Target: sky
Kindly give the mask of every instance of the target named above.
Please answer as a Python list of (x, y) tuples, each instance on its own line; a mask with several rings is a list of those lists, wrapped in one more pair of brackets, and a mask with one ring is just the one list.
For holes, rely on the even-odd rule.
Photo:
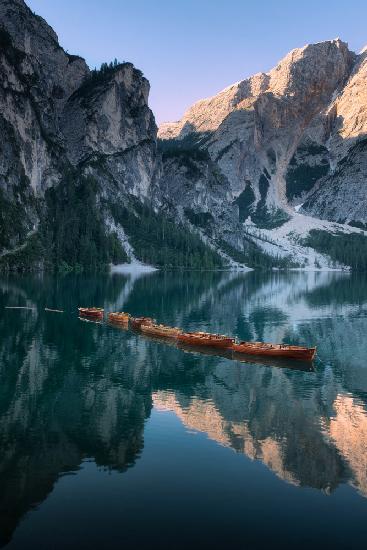
[(91, 68), (116, 58), (120, 61), (130, 61), (143, 72), (151, 83), (150, 104), (158, 123), (180, 119), (188, 107), (201, 98), (212, 96), (224, 88), (257, 72), (269, 70), (293, 48), (338, 37), (349, 43), (351, 49), (358, 52), (367, 44), (367, 0), (144, 0), (25, 0), (32, 10), (46, 19), (58, 34), (60, 43), (69, 53), (81, 55)]

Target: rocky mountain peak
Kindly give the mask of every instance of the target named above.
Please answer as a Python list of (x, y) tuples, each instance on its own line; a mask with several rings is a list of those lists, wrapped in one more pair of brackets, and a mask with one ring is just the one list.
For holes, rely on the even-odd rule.
[[(286, 177), (287, 166), (312, 119), (326, 108), (330, 102), (335, 91), (340, 89), (348, 78), (356, 57), (340, 39), (305, 46), (293, 50), (279, 62), (277, 66), (268, 73), (260, 73), (226, 88), (214, 97), (197, 102), (185, 114), (181, 121), (171, 124), (165, 124), (160, 127), (158, 137), (162, 139), (182, 139), (191, 134), (205, 134), (209, 153), (212, 159), (218, 158), (221, 170), (230, 183), (234, 200), (244, 189), (246, 181), (251, 181), (255, 197), (259, 200), (261, 195), (259, 181), (264, 169), (269, 175), (270, 184), (266, 200), (268, 205), (285, 208), (287, 204)], [(232, 163), (231, 158), (239, 160)]]
[(30, 54), (32, 39), (37, 41), (41, 39), (46, 42), (50, 41), (58, 45), (58, 38), (56, 33), (47, 23), (43, 18), (34, 14), (23, 0), (0, 0), (0, 4), (1, 26), (7, 29), (11, 36), (16, 46), (23, 51)]
[[(163, 180), (173, 187), (178, 180), (180, 189), (185, 188), (188, 200), (181, 199), (191, 220), (203, 220), (212, 216), (210, 231), (226, 237), (226, 241), (236, 248), (243, 235), (254, 235), (254, 231), (268, 231), (271, 240), (271, 231), (283, 227), (288, 250), (294, 250), (292, 239), (304, 239), (305, 228), (318, 227), (319, 220), (303, 219), (298, 209), (303, 205), (303, 211), (334, 221), (367, 223), (366, 163), (363, 159), (367, 132), (366, 61), (365, 54), (355, 55), (340, 38), (292, 49), (269, 73), (260, 73), (229, 86), (215, 96), (199, 101), (189, 108), (180, 121), (161, 125), (158, 132), (161, 148), (164, 153)], [(187, 164), (200, 157), (201, 164), (196, 163), (197, 171), (184, 169), (183, 154), (179, 151), (185, 151)], [(338, 173), (345, 187), (341, 195), (331, 183)], [(284, 254), (281, 246), (265, 244), (260, 239), (255, 241), (259, 246)], [(347, 188), (355, 180), (355, 194), (349, 197)], [(359, 204), (353, 205), (353, 197), (358, 196)], [(361, 161), (356, 172), (357, 157)]]
[[(14, 250), (27, 248), (30, 238), (35, 238), (41, 251), (47, 234), (55, 253), (53, 261), (60, 262), (55, 242), (65, 248), (61, 255), (68, 263), (100, 262), (101, 257), (109, 260), (114, 256), (127, 259), (124, 249), (126, 238), (123, 230), (116, 220), (118, 212), (122, 218), (129, 195), (145, 198), (152, 181), (155, 169), (156, 127), (153, 115), (148, 106), (149, 83), (131, 63), (104, 63), (99, 70), (90, 71), (84, 59), (76, 55), (70, 55), (59, 45), (57, 35), (42, 18), (34, 14), (22, 0), (0, 0), (0, 128), (2, 136), (0, 170), (0, 201), (2, 212), (0, 231), (0, 258), (15, 260)], [(62, 233), (71, 218), (74, 228), (65, 239)], [(80, 196), (89, 201), (88, 212), (81, 212)], [(89, 250), (87, 256), (82, 250), (82, 232), (86, 232), (84, 250)], [(66, 241), (74, 238), (74, 245), (70, 248)], [(114, 219), (111, 213), (111, 204), (115, 204)], [(42, 251), (38, 257), (42, 262)], [(82, 252), (84, 259), (78, 260)]]
[(136, 146), (143, 141), (155, 141), (156, 127), (153, 115), (147, 106), (150, 84), (139, 71), (130, 63), (123, 63), (99, 73), (94, 73), (74, 93), (69, 99), (63, 111), (61, 120), (62, 132), (66, 139), (66, 146), (69, 159), (74, 165), (89, 158), (95, 154), (114, 155), (122, 153), (126, 150)]
[(188, 109), (180, 121), (172, 123), (165, 123), (160, 126), (158, 136), (162, 139), (182, 138), (192, 132), (202, 132), (215, 131), (229, 114), (236, 108), (242, 108), (247, 109), (253, 107), (255, 100), (265, 93), (288, 98), (294, 96), (297, 101), (317, 99), (318, 105), (323, 106), (321, 102), (326, 101), (333, 92), (347, 77), (351, 69), (355, 56), (348, 48), (346, 43), (338, 39), (308, 45), (293, 50), (282, 59), (275, 68), (268, 73), (260, 73), (231, 85), (212, 97), (201, 100)]
[(309, 92), (310, 86), (320, 88), (324, 86), (326, 90), (335, 88), (347, 75), (351, 67), (355, 55), (348, 49), (348, 45), (339, 39), (312, 44), (293, 50), (281, 60), (279, 64), (269, 72), (270, 79), (268, 91), (278, 95), (297, 93), (301, 95)]
[[(99, 71), (90, 71), (82, 57), (68, 54), (59, 44), (56, 33), (21, 0), (0, 0), (0, 203), (2, 207), (0, 234), (0, 264), (15, 265), (18, 251), (23, 257), (31, 239), (36, 239), (41, 260), (49, 248), (54, 264), (89, 265), (134, 257), (162, 265), (197, 266), (203, 261), (210, 267), (226, 264), (246, 263), (248, 258), (262, 266), (294, 265), (287, 255), (297, 256), (298, 263), (327, 261), (311, 250), (304, 251), (299, 241), (314, 226), (311, 218), (304, 219), (299, 210), (335, 221), (367, 224), (367, 195), (365, 188), (367, 159), (366, 52), (356, 56), (340, 38), (291, 50), (271, 71), (258, 73), (229, 86), (216, 95), (199, 101), (187, 110), (181, 120), (161, 125), (157, 152), (157, 128), (148, 104), (149, 84), (141, 72), (130, 63), (104, 63)], [(282, 245), (273, 244), (271, 231), (279, 231)], [(256, 238), (257, 231), (267, 231), (266, 238)], [(356, 208), (350, 188), (359, 201)], [(268, 254), (282, 258), (274, 263)]]

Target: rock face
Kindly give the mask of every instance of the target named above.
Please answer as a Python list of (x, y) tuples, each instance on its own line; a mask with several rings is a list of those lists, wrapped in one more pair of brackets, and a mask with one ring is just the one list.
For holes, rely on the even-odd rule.
[[(90, 71), (83, 59), (62, 50), (54, 31), (21, 0), (0, 0), (0, 239), (0, 269), (62, 266), (90, 267), (138, 259), (154, 265), (214, 268), (225, 264), (257, 267), (315, 265), (325, 267), (332, 264), (322, 251), (306, 247), (304, 239), (312, 228), (329, 232), (357, 232), (351, 226), (367, 228), (367, 194), (365, 190), (367, 167), (366, 52), (356, 55), (339, 39), (310, 45), (291, 51), (270, 73), (260, 73), (226, 88), (220, 93), (193, 105), (179, 122), (161, 125), (157, 150), (157, 127), (148, 105), (149, 83), (131, 63), (104, 64), (99, 71)], [(321, 219), (343, 224), (337, 226)]]
[(102, 156), (108, 161), (111, 178), (121, 179), (120, 173), (124, 173), (124, 181), (125, 188), (139, 196), (146, 196), (154, 169), (156, 128), (153, 116), (148, 106), (149, 83), (132, 64), (126, 63), (104, 75), (88, 80), (71, 95), (63, 109), (60, 126), (65, 137), (67, 156), (71, 164), (75, 166), (97, 160)]
[[(310, 226), (312, 222), (297, 212), (303, 203), (302, 213), (332, 221), (355, 224), (367, 222), (367, 196), (365, 185), (367, 172), (366, 109), (366, 52), (356, 55), (339, 38), (293, 50), (270, 73), (260, 73), (227, 88), (214, 97), (202, 100), (193, 105), (178, 122), (162, 124), (158, 131), (164, 160), (163, 179), (171, 185), (174, 172), (180, 173), (183, 188), (197, 218), (214, 213), (213, 224), (231, 245), (235, 246), (254, 226), (263, 230), (274, 230), (289, 220), (289, 234), (298, 232), (297, 238), (302, 237), (305, 225)], [(207, 174), (217, 173), (218, 191), (209, 203), (204, 196), (211, 184), (204, 182), (205, 167), (197, 165), (202, 174), (200, 179), (192, 176), (192, 170), (186, 170), (186, 178), (183, 184), (183, 153), (194, 162), (197, 151), (208, 156), (207, 167), (212, 166)], [(220, 204), (220, 212), (212, 208), (213, 201)], [(348, 230), (340, 226), (339, 231)]]
[[(60, 47), (55, 33), (43, 19), (33, 14), (22, 0), (0, 0), (0, 124), (2, 135), (0, 165), (1, 236), (0, 253), (4, 256), (9, 251), (19, 250), (38, 229), (44, 231), (44, 219), (50, 220), (48, 204), (60, 197), (56, 194), (50, 198), (50, 190), (66, 186), (64, 195), (69, 193), (71, 185), (78, 189), (84, 187), (86, 178), (92, 179), (95, 189), (93, 206), (98, 207), (101, 219), (110, 220), (108, 202), (122, 200), (128, 193), (144, 200), (154, 175), (156, 159), (156, 127), (153, 115), (148, 106), (149, 83), (131, 63), (105, 65), (101, 71), (90, 71), (83, 59), (67, 53)], [(99, 231), (108, 240), (109, 226), (105, 224)], [(47, 233), (54, 233), (55, 229), (48, 222)], [(64, 184), (67, 175), (69, 185)]]
[[(6, 144), (6, 150), (2, 155), (2, 184), (7, 185), (17, 183), (9, 178), (8, 171), (14, 168), (14, 159), (19, 151), (19, 163), (14, 176), (20, 171), (33, 190), (38, 194), (58, 180), (57, 165), (65, 139), (60, 131), (59, 118), (69, 97), (89, 75), (89, 70), (84, 60), (78, 57), (70, 56), (59, 46), (56, 35), (43, 19), (33, 15), (23, 1), (2, 0), (0, 4), (1, 38), (1, 100), (1, 123), (8, 139), (3, 140)], [(52, 144), (55, 150), (51, 154)]]
[[(223, 174), (229, 181), (234, 199), (243, 191), (249, 181), (255, 196), (255, 203), (261, 200), (261, 179), (264, 174), (269, 183), (266, 201), (269, 205), (283, 206), (287, 205), (286, 186), (287, 168), (295, 153), (301, 162), (305, 147), (318, 149), (323, 145), (327, 129), (321, 125), (323, 121), (314, 119), (330, 104), (334, 92), (344, 85), (352, 66), (354, 57), (345, 44), (338, 39), (293, 50), (268, 74), (262, 73), (249, 78), (226, 89), (215, 97), (200, 101), (188, 110), (179, 123), (161, 125), (159, 132), (160, 139), (182, 139), (193, 133), (205, 136), (205, 145), (212, 159), (216, 161)], [(320, 157), (321, 151), (316, 150), (316, 154)]]
[(104, 63), (99, 71), (90, 71), (83, 59), (65, 52), (59, 44), (55, 33), (43, 19), (33, 14), (22, 0), (0, 0), (0, 128), (3, 134), (0, 149), (0, 269), (58, 268), (67, 269), (98, 268), (110, 263), (141, 260), (158, 266), (211, 267), (222, 266), (222, 258), (183, 222), (175, 220), (175, 211), (158, 211), (163, 202), (153, 200), (153, 190), (158, 187), (161, 165), (157, 150), (157, 129), (153, 115), (148, 106), (149, 83), (131, 63)]
[(345, 223), (359, 224), (363, 226), (367, 224), (367, 190), (366, 185), (367, 161), (367, 52), (363, 51), (358, 57), (348, 82), (345, 87), (335, 99), (329, 109), (334, 122), (333, 130), (327, 143), (331, 169), (329, 174), (320, 180), (304, 205), (304, 210), (309, 212), (316, 216)]

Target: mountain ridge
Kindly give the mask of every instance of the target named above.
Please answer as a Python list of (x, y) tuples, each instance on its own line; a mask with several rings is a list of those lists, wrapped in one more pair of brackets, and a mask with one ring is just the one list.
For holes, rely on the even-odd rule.
[[(156, 149), (156, 126), (153, 114), (148, 106), (149, 82), (131, 63), (103, 63), (100, 70), (91, 71), (82, 57), (69, 54), (59, 45), (56, 34), (43, 19), (32, 13), (23, 0), (0, 0), (0, 126), (2, 130), (0, 177), (0, 269), (95, 269), (114, 263), (129, 261), (131, 248), (127, 239), (134, 241), (134, 251), (140, 260), (152, 262), (160, 266), (182, 264), (188, 268), (197, 265), (199, 256), (211, 266), (221, 265), (220, 257), (188, 228), (172, 227), (173, 221), (163, 214), (159, 219), (150, 200), (150, 187), (159, 174)], [(168, 226), (169, 236), (161, 247)]]
[[(159, 132), (148, 104), (149, 82), (131, 63), (104, 63), (99, 70), (91, 71), (82, 57), (69, 54), (59, 45), (57, 35), (42, 18), (32, 13), (23, 0), (0, 0), (0, 126), (2, 133), (0, 172), (0, 269), (94, 269), (114, 263), (136, 260), (162, 267), (208, 268), (229, 267), (294, 267), (312, 269), (362, 267), (337, 247), (339, 233), (352, 242), (355, 254), (363, 248), (367, 218), (367, 194), (363, 186), (367, 169), (367, 156), (363, 137), (367, 127), (365, 72), (367, 72), (366, 54), (354, 54), (340, 38), (291, 50), (269, 73), (260, 73), (231, 85), (215, 96), (202, 100), (191, 107), (179, 122), (160, 126)], [(349, 192), (351, 187), (360, 201), (356, 208)], [(327, 254), (326, 236), (332, 243), (333, 255)]]
[[(180, 121), (161, 125), (157, 134), (163, 151), (169, 147), (179, 149), (197, 148), (207, 153), (227, 182), (228, 197), (226, 207), (229, 216), (239, 221), (246, 236), (254, 234), (254, 227), (262, 231), (266, 240), (279, 238), (278, 227), (289, 222), (288, 243), (281, 243), (294, 255), (294, 245), (305, 239), (311, 230), (348, 233), (354, 233), (352, 225), (364, 229), (367, 221), (367, 194), (365, 186), (367, 163), (363, 156), (367, 117), (364, 98), (367, 91), (364, 75), (366, 70), (365, 53), (354, 54), (340, 38), (293, 49), (269, 73), (259, 73), (229, 86), (214, 96), (197, 102), (187, 110)], [(171, 182), (175, 168), (170, 160), (165, 169)], [(300, 248), (297, 254), (301, 264), (310, 259)], [(353, 154), (352, 162), (343, 168), (343, 158)], [(339, 186), (334, 186), (335, 178), (339, 178)], [(196, 204), (202, 203), (197, 192)], [(352, 197), (359, 197), (357, 206)], [(225, 228), (218, 219), (219, 228)], [(190, 188), (195, 189), (193, 181)]]

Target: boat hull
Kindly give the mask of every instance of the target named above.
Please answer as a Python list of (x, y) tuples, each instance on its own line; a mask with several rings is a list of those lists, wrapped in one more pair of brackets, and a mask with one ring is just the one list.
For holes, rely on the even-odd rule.
[(154, 320), (148, 317), (144, 317), (136, 318), (132, 317), (131, 319), (130, 317), (130, 324), (132, 328), (136, 329), (140, 329), (142, 325), (149, 325), (153, 324)]
[(220, 338), (216, 339), (209, 336), (198, 336), (191, 334), (184, 333), (177, 336), (177, 340), (182, 343), (195, 346), (203, 346), (213, 348), (224, 349), (228, 349), (234, 344), (234, 339), (230, 338)]
[(97, 319), (99, 320), (104, 318), (104, 311), (103, 309), (91, 308), (78, 308), (79, 314), (82, 317), (84, 317), (96, 320)]
[(294, 346), (271, 345), (267, 346), (256, 345), (249, 343), (240, 343), (238, 344), (234, 344), (230, 349), (237, 354), (242, 354), (252, 356), (258, 356), (278, 358), (284, 358), (293, 359), (301, 361), (311, 361), (314, 359), (316, 352), (316, 348), (305, 348)]
[(181, 332), (180, 329), (166, 327), (168, 328), (164, 329), (153, 325), (147, 325), (141, 324), (140, 327), (141, 332), (152, 336), (156, 336), (162, 338), (171, 338), (176, 339)]
[(128, 315), (130, 314), (116, 313), (109, 313), (108, 316), (108, 321), (112, 323), (117, 324), (128, 325), (130, 316)]

